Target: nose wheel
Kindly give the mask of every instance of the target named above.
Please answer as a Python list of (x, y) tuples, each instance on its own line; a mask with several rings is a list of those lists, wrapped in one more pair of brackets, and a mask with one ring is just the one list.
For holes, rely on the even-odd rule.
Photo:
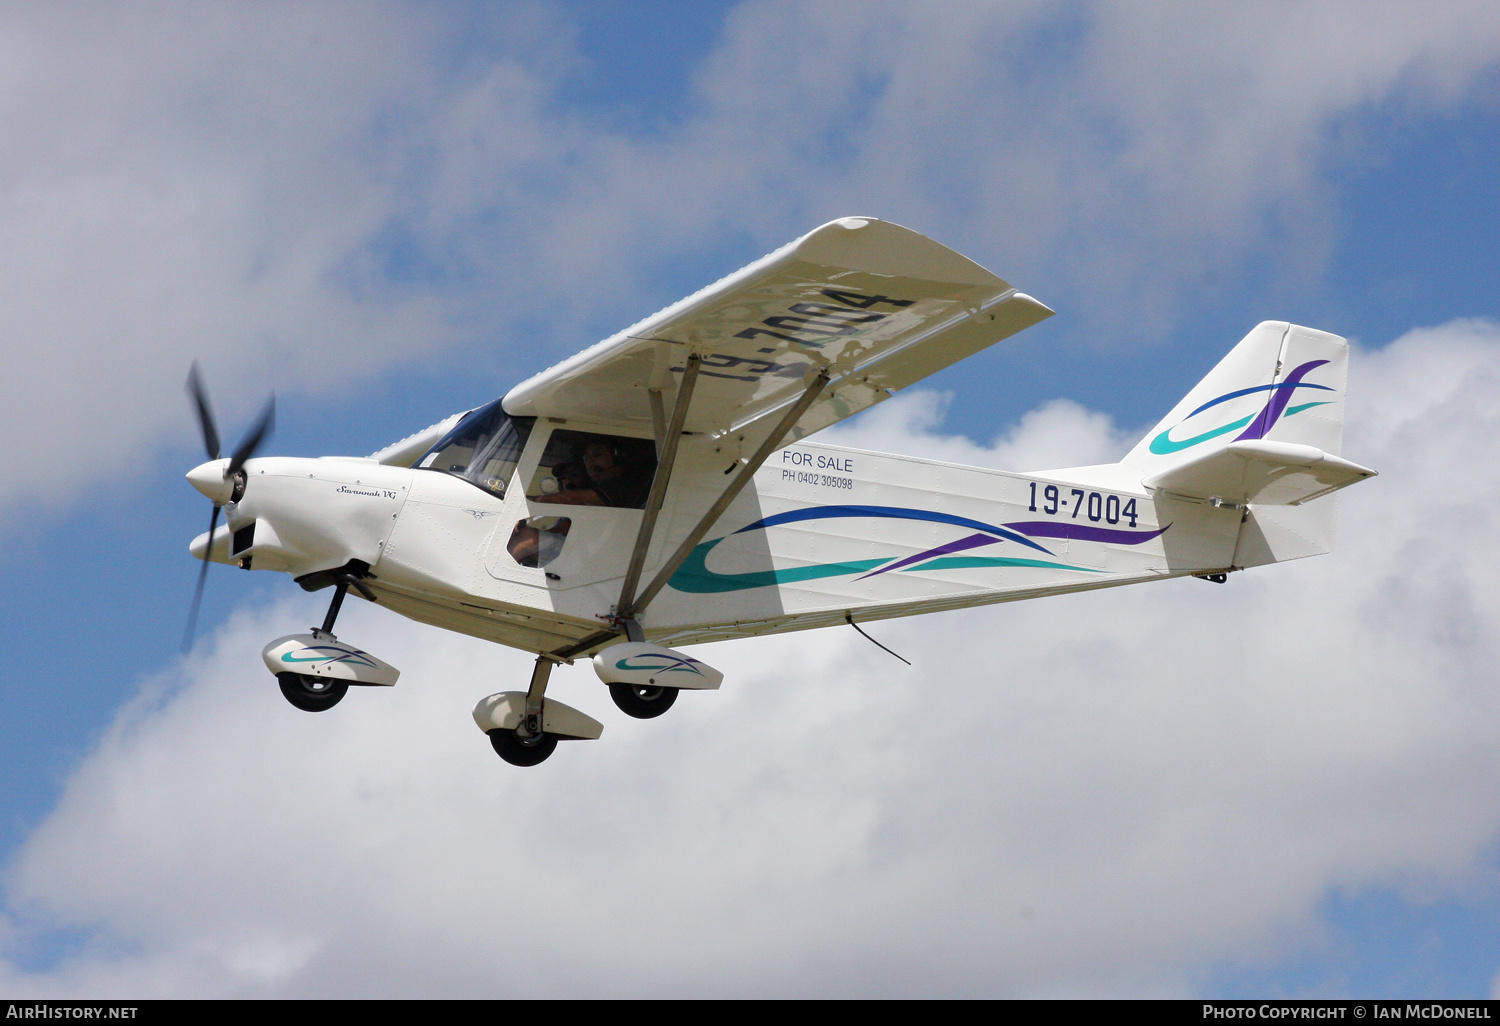
[(337, 704), (347, 693), (348, 685), (340, 681), (292, 672), (281, 672), (277, 677), (283, 696), (295, 707), (306, 712), (317, 712), (327, 710)]
[[(372, 602), (375, 596), (352, 570), (363, 573), (369, 568), (358, 561), (352, 561), (347, 566), (327, 573), (336, 576), (337, 586), (322, 628), (312, 628), (308, 634), (291, 635), (271, 641), (261, 652), (268, 669), (276, 676), (284, 697), (295, 707), (303, 711), (318, 712), (331, 708), (344, 698), (351, 684), (393, 686), (399, 677), (399, 671), (370, 654), (339, 640), (332, 632), (343, 598), (351, 585)], [(293, 666), (321, 671), (309, 674), (288, 668)]]

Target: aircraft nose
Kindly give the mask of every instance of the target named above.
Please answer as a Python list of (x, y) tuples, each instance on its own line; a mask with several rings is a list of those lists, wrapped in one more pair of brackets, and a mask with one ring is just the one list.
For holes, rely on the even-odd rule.
[(217, 505), (223, 505), (229, 501), (233, 492), (233, 481), (226, 478), (226, 472), (230, 463), (230, 459), (220, 459), (206, 462), (196, 467), (185, 475), (190, 484)]

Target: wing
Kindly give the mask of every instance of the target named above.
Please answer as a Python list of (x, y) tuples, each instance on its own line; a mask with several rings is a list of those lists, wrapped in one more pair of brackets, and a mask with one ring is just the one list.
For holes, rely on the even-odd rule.
[(369, 458), (386, 465), (409, 467), (421, 456), (448, 433), (469, 410), (452, 415), (444, 420), (425, 429), (408, 436), (372, 454)]
[(512, 389), (502, 405), (513, 415), (576, 418), (636, 429), (653, 425), (650, 390), (661, 390), (670, 400), (690, 351), (701, 355), (701, 370), (685, 425), (687, 431), (737, 435), (753, 444), (761, 440), (823, 367), (830, 370), (831, 382), (786, 439), (793, 441), (863, 410), (891, 394), (1051, 315), (1052, 311), (968, 259), (904, 227), (870, 218), (852, 217), (834, 221)]

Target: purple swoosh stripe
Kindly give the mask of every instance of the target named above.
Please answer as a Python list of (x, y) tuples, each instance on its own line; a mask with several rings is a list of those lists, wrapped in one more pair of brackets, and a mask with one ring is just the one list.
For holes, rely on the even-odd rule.
[(898, 561), (880, 568), (864, 575), (858, 580), (892, 571), (908, 565), (935, 557), (995, 543), (1002, 539), (983, 534), (975, 534), (970, 536)]
[[(1276, 390), (1266, 405), (1251, 423), (1234, 441), (1262, 439), (1281, 416), (1295, 391), (1295, 387)], [(1318, 360), (1305, 363), (1297, 367), (1288, 375), (1283, 383), (1295, 386), (1310, 371), (1329, 362), (1325, 360)]]
[(1154, 539), (1163, 533), (1170, 525), (1154, 531), (1137, 531), (1095, 527), (1065, 522), (1040, 521), (1010, 523), (1005, 526), (1029, 536), (1071, 539), (1133, 545)]

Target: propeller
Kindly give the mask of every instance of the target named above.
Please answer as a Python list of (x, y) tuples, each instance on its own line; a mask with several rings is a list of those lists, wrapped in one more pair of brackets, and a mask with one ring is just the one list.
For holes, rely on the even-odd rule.
[(209, 544), (205, 552), (182, 644), (183, 653), (191, 648), (204, 592), (213, 537), (223, 504), (238, 500), (243, 494), (246, 481), (243, 472), (243, 466), (272, 431), (274, 424), (274, 395), (269, 399), (259, 418), (223, 468), (221, 482), (214, 482), (216, 464), (222, 459), (219, 436), (206, 389), (195, 360), (191, 367), (187, 382), (187, 389), (196, 409), (208, 459), (207, 463), (189, 473), (189, 480), (206, 493), (214, 500), (208, 535)]

